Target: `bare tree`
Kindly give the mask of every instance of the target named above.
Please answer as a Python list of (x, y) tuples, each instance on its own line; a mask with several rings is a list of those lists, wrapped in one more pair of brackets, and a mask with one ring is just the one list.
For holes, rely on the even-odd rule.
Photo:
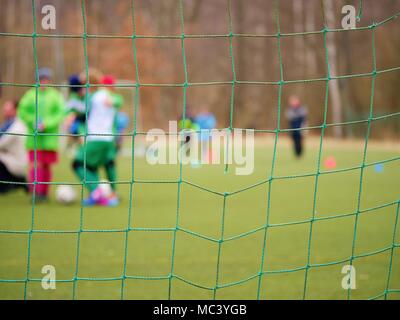
[[(62, 39), (58, 37), (54, 37), (53, 40), (54, 53), (55, 69), (55, 73), (58, 81), (62, 81), (65, 77), (65, 64), (63, 44), (64, 43), (63, 39)], [(63, 13), (63, 2), (58, 0), (56, 2), (58, 11)], [(58, 22), (60, 24), (61, 22), (61, 18)]]
[[(338, 124), (342, 122), (342, 107), (340, 91), (339, 85), (338, 81), (331, 80), (329, 83), (330, 92), (330, 96), (332, 104), (332, 119), (334, 123)], [(327, 36), (327, 47), (329, 59), (330, 69), (331, 75), (338, 75), (337, 56), (337, 51), (336, 44), (333, 37)], [(326, 26), (335, 27), (335, 9), (334, 0), (326, 0), (323, 2), (324, 6), (325, 22)], [(334, 133), (335, 137), (340, 138), (343, 136), (342, 126), (336, 125), (334, 128)]]
[[(316, 74), (317, 64), (317, 56), (315, 50), (315, 43), (314, 38), (313, 36), (309, 36), (307, 40), (307, 69), (309, 74), (314, 75)], [(314, 5), (312, 1), (307, 1), (306, 4), (306, 21), (305, 23), (307, 32), (315, 31), (315, 12)]]
[[(16, 54), (15, 45), (16, 42), (14, 38), (9, 38), (8, 41), (7, 53), (6, 62), (6, 77), (8, 81), (15, 81), (15, 60), (14, 58)], [(6, 2), (8, 6), (7, 10), (6, 21), (7, 26), (13, 28), (16, 26), (15, 20), (16, 14), (16, 5), (15, 1), (10, 1), (12, 2)]]
[[(246, 77), (247, 66), (246, 59), (246, 52), (245, 47), (238, 42), (237, 51), (236, 66), (235, 66), (240, 78), (237, 80), (249, 80)], [(235, 32), (240, 33), (244, 33), (245, 27), (244, 28), (245, 20), (245, 15), (246, 5), (243, 4), (243, 1), (236, 1), (235, 3), (236, 19), (234, 24), (232, 25), (236, 28)], [(235, 107), (240, 115), (243, 116), (242, 111), (245, 109), (247, 92), (247, 86), (243, 84), (238, 91), (239, 93), (237, 96)]]
[[(295, 62), (297, 74), (303, 74), (304, 68), (304, 47), (305, 49), (304, 40), (304, 36), (300, 35), (296, 35), (294, 39), (294, 44), (293, 57)], [(304, 32), (303, 17), (303, 0), (292, 1), (293, 20), (294, 30), (295, 33), (300, 33)]]

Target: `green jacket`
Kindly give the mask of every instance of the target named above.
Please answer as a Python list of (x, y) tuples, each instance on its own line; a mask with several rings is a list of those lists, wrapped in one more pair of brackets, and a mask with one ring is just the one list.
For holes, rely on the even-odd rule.
[[(43, 123), (44, 127), (43, 135), (38, 134), (36, 138), (36, 150), (45, 150), (54, 151), (58, 150), (58, 136), (52, 136), (51, 134), (57, 135), (59, 132), (59, 127), (65, 115), (65, 105), (63, 96), (60, 92), (53, 88), (37, 89), (37, 109), (36, 106), (36, 89), (32, 88), (26, 92), (19, 103), (18, 112), (18, 116), (25, 124), (29, 135), (34, 134), (36, 127), (36, 121)], [(35, 136), (28, 136), (26, 140), (26, 148), (29, 150), (35, 150)], [(36, 117), (36, 110), (38, 111), (37, 118)]]

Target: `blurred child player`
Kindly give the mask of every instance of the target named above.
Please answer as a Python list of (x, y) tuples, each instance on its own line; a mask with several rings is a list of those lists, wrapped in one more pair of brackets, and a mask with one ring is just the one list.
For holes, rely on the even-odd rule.
[[(81, 181), (85, 181), (85, 185), (89, 191), (89, 197), (85, 199), (83, 204), (87, 206), (95, 205), (108, 206), (117, 206), (118, 200), (115, 196), (107, 197), (99, 185), (99, 177), (98, 172), (101, 167), (105, 166), (113, 159), (115, 159), (116, 151), (114, 131), (115, 121), (117, 111), (112, 93), (108, 88), (100, 88), (91, 95), (86, 126), (87, 130), (86, 135), (86, 141), (81, 145), (77, 151), (73, 166), (75, 172)], [(89, 70), (89, 81), (90, 85), (99, 85), (103, 77), (97, 70)], [(115, 181), (116, 177), (115, 171), (109, 173), (109, 180), (112, 185)]]
[[(116, 157), (119, 149), (121, 148), (123, 135), (122, 135), (124, 131), (127, 127), (129, 123), (129, 119), (127, 115), (123, 112), (119, 111), (123, 104), (123, 97), (115, 92), (115, 86), (116, 82), (115, 78), (111, 75), (105, 75), (102, 79), (101, 83), (105, 86), (105, 90), (108, 90), (112, 97), (113, 106), (117, 111), (114, 120), (113, 129), (113, 133), (117, 135), (114, 138), (114, 152), (110, 152), (106, 161), (105, 166), (105, 170), (108, 181), (117, 181), (116, 161)], [(119, 202), (118, 197), (116, 193), (116, 184), (112, 182), (111, 186), (112, 192), (111, 198), (115, 204)]]
[(303, 150), (303, 134), (301, 128), (305, 125), (307, 114), (307, 108), (301, 104), (299, 97), (295, 95), (289, 96), (289, 106), (286, 112), (286, 118), (288, 119), (291, 131), (294, 149), (295, 154), (298, 158), (302, 156)]
[(39, 89), (33, 88), (28, 90), (21, 99), (18, 110), (18, 117), (25, 123), (29, 135), (26, 140), (26, 148), (28, 152), (29, 166), (29, 173), (28, 178), (30, 185), (30, 192), (35, 191), (35, 198), (38, 202), (48, 200), (49, 190), (49, 184), (52, 180), (51, 166), (57, 162), (59, 145), (58, 138), (59, 128), (65, 114), (65, 106), (62, 94), (54, 88), (47, 86), (51, 81), (52, 75), (52, 71), (47, 68), (42, 68), (38, 70), (38, 77), (40, 85)]

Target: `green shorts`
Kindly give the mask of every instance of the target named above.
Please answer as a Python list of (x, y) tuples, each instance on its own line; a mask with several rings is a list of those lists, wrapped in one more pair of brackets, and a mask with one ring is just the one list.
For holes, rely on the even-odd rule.
[(97, 168), (102, 166), (111, 161), (115, 160), (117, 153), (116, 145), (114, 141), (87, 141), (86, 144), (82, 144), (78, 149), (75, 158), (76, 161), (84, 162), (86, 157), (86, 164), (88, 167)]

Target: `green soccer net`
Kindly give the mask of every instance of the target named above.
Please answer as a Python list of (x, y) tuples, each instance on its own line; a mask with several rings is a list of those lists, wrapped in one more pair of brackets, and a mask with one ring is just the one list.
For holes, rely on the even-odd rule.
[[(123, 135), (131, 153), (118, 167), (119, 171), (128, 171), (115, 183), (125, 191), (120, 207), (99, 211), (100, 221), (90, 226), (98, 211), (80, 205), (60, 209), (38, 205), (34, 195), (30, 204), (24, 203), (23, 214), (0, 220), (0, 246), (6, 253), (0, 264), (0, 290), (6, 298), (28, 299), (40, 296), (42, 279), (39, 266), (58, 261), (55, 265), (57, 271), (55, 297), (71, 299), (104, 297), (96, 294), (105, 290), (105, 297), (126, 299), (135, 298), (195, 298), (204, 299), (237, 298), (262, 299), (286, 297), (288, 291), (294, 294), (288, 297), (303, 299), (323, 297), (345, 299), (357, 298), (388, 299), (400, 297), (400, 237), (398, 224), (400, 207), (398, 172), (400, 158), (397, 151), (372, 151), (377, 143), (370, 140), (374, 125), (385, 120), (399, 121), (400, 111), (377, 115), (375, 103), (377, 78), (400, 71), (400, 66), (377, 68), (376, 33), (389, 23), (399, 29), (399, 12), (367, 26), (348, 30), (331, 28), (327, 21), (325, 1), (320, 1), (323, 29), (285, 33), (281, 31), (280, 0), (273, 0), (275, 30), (268, 34), (238, 34), (232, 15), (233, 0), (226, 0), (228, 34), (191, 34), (185, 29), (185, 0), (175, 1), (180, 23), (180, 35), (143, 35), (137, 33), (136, 26), (139, 13), (135, 9), (138, 1), (130, 1), (132, 31), (130, 36), (92, 34), (87, 32), (87, 0), (79, 1), (84, 33), (77, 35), (40, 33), (37, 0), (31, 0), (33, 33), (0, 32), (0, 38), (26, 38), (32, 40), (36, 82), (25, 84), (2, 82), (1, 87), (39, 88), (37, 43), (43, 38), (78, 39), (82, 41), (85, 72), (88, 79), (91, 66), (88, 56), (88, 41), (117, 38), (131, 41), (132, 60), (122, 62), (135, 65), (134, 81), (115, 85), (115, 90), (124, 90), (129, 93), (131, 129)], [(235, 181), (230, 166), (224, 165), (193, 181), (182, 163), (177, 165), (174, 178), (147, 178), (141, 174), (145, 171), (161, 175), (160, 168), (149, 169), (135, 153), (146, 134), (138, 120), (141, 104), (140, 90), (164, 87), (182, 90), (181, 111), (184, 120), (187, 116), (188, 92), (193, 87), (229, 85), (228, 133), (235, 130), (238, 87), (243, 86), (273, 87), (277, 91), (276, 123), (273, 129), (255, 129), (259, 137), (269, 136), (273, 139), (270, 145), (261, 144), (256, 147), (261, 157), (254, 165), (263, 167), (257, 180), (246, 180), (234, 190), (228, 186)], [(304, 172), (289, 162), (290, 157), (281, 154), (281, 142), (294, 131), (283, 126), (285, 106), (283, 91), (290, 85), (314, 83), (323, 85), (322, 123), (298, 130), (319, 132), (316, 145)], [(158, 41), (174, 40), (180, 42), (184, 82), (162, 84), (141, 82), (137, 43), (147, 39)], [(192, 82), (188, 71), (187, 42), (194, 39), (225, 39), (228, 43), (232, 78), (228, 81)], [(275, 40), (280, 79), (276, 81), (255, 81), (239, 79), (234, 41), (257, 38)], [(324, 67), (326, 73), (323, 77), (293, 80), (286, 80), (282, 42), (288, 39), (317, 35), (323, 37)], [(368, 32), (373, 63), (370, 72), (336, 75), (332, 72), (329, 37), (336, 33)], [(371, 98), (367, 117), (330, 123), (332, 82), (365, 78), (371, 81), (370, 91), (363, 93)], [(357, 153), (350, 147), (339, 153), (351, 163), (328, 171), (324, 166), (327, 132), (336, 132), (353, 125), (363, 125), (366, 129), (361, 144), (363, 149)], [(309, 190), (307, 216), (288, 215), (284, 220), (276, 219), (302, 188)], [(341, 180), (347, 174), (352, 175), (348, 182), (355, 197), (353, 209), (338, 213), (327, 204), (338, 200), (337, 194), (343, 192), (344, 203), (350, 187), (343, 187)], [(52, 187), (67, 184), (79, 189), (79, 201), (85, 198), (88, 181), (78, 182), (72, 175), (65, 180), (55, 178)], [(356, 267), (357, 289), (341, 287), (343, 266)], [(359, 0), (357, 18), (361, 20), (366, 4)], [(78, 223), (68, 216), (68, 211), (79, 210)], [(29, 223), (19, 223), (18, 219), (25, 216), (29, 207)], [(84, 85), (86, 92), (97, 87), (88, 80)], [(58, 176), (63, 176), (68, 164), (63, 161)], [(166, 221), (162, 210), (174, 206)], [(7, 204), (7, 210), (12, 211), (23, 204)], [(228, 177), (227, 183), (215, 183), (213, 175), (223, 180)], [(256, 216), (250, 212), (259, 206), (263, 213)], [(329, 252), (332, 256), (318, 256), (318, 250)], [(325, 214), (319, 214), (320, 201), (325, 201), (323, 208)], [(53, 84), (57, 89), (68, 88), (66, 84)], [(52, 290), (47, 290), (44, 297), (52, 298)], [(368, 283), (372, 280), (372, 289), (363, 291)], [(356, 163), (351, 159), (356, 153), (360, 160)], [(291, 166), (289, 174), (283, 169), (286, 165)], [(58, 133), (59, 137), (69, 137), (67, 133)], [(88, 137), (85, 133), (82, 137), (85, 145)], [(365, 205), (366, 198), (371, 199), (371, 205)], [(382, 234), (373, 226), (382, 226)], [(340, 149), (342, 140), (335, 140)], [(320, 227), (329, 223), (330, 229)], [(383, 174), (376, 168), (385, 168)], [(252, 6), (250, 1), (241, 5)], [(35, 140), (41, 133), (36, 130)], [(34, 189), (40, 182), (34, 181)]]

